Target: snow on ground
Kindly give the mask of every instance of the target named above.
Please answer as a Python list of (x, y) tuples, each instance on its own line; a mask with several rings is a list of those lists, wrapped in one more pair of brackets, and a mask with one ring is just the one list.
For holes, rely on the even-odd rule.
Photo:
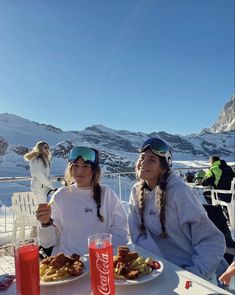
[(5, 244), (11, 242), (12, 236), (13, 215), (11, 208), (4, 205), (0, 208), (0, 246)]

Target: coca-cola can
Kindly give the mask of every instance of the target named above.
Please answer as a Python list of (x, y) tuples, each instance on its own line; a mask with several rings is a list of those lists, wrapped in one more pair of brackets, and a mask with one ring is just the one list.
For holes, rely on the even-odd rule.
[(112, 235), (105, 233), (98, 233), (88, 237), (89, 256), (90, 264), (90, 273), (91, 283), (92, 295), (114, 295), (115, 293), (114, 275), (113, 256)]

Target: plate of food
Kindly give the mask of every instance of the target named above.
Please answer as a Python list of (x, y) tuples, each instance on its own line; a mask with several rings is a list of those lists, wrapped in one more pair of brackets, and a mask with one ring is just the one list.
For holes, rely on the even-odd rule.
[(58, 253), (57, 255), (48, 257), (49, 258), (43, 259), (40, 263), (40, 286), (51, 286), (64, 284), (79, 279), (84, 276), (89, 272), (88, 258), (77, 254), (73, 254), (70, 256), (66, 255), (63, 253)]
[(132, 251), (126, 246), (119, 246), (117, 250), (117, 254), (114, 258), (114, 269), (115, 285), (132, 285), (144, 283), (152, 280), (158, 277), (163, 271), (164, 267), (162, 262), (151, 257), (145, 257), (141, 255), (136, 251)]

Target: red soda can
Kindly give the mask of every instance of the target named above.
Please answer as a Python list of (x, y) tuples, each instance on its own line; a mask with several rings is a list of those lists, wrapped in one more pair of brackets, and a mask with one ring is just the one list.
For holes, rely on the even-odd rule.
[(112, 235), (104, 233), (98, 233), (88, 237), (89, 256), (90, 264), (90, 269), (91, 283), (92, 295), (114, 295), (115, 293), (114, 275), (113, 256)]

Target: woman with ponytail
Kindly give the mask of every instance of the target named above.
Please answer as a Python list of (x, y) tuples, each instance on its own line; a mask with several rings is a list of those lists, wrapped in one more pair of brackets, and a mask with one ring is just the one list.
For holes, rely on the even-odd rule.
[(110, 188), (99, 183), (101, 172), (99, 161), (99, 155), (97, 149), (80, 146), (76, 146), (70, 152), (68, 158), (69, 162), (65, 174), (66, 186), (58, 190), (53, 196), (52, 205), (41, 204), (36, 211), (37, 219), (42, 223), (39, 227), (39, 235), (40, 243), (45, 249), (54, 245), (52, 255), (61, 252), (70, 255), (73, 253), (83, 254), (88, 252), (88, 244), (87, 239), (89, 235), (96, 233), (108, 233), (112, 234), (113, 246), (123, 245), (127, 243), (127, 217), (123, 207), (119, 198)]
[(209, 280), (218, 268), (218, 275), (225, 269), (227, 265), (223, 257), (225, 250), (225, 242), (222, 234), (209, 219), (205, 210), (189, 186), (187, 186), (183, 179), (179, 176), (171, 169), (172, 163), (172, 156), (169, 145), (158, 138), (150, 138), (143, 143), (139, 150), (140, 154), (136, 164), (136, 170), (139, 181), (133, 186), (130, 198), (130, 209), (128, 218), (130, 231), (132, 242), (203, 278)]

